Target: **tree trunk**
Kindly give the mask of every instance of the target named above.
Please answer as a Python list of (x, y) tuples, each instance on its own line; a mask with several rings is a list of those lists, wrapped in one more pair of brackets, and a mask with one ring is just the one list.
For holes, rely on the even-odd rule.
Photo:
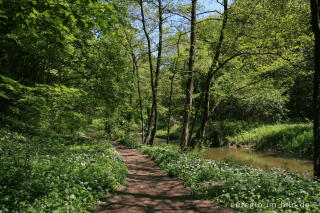
[(314, 154), (313, 158), (314, 164), (314, 177), (318, 179), (320, 179), (320, 143), (319, 138), (320, 140), (319, 123), (319, 89), (320, 67), (320, 25), (319, 27), (320, 21), (320, 1), (318, 0), (310, 0), (311, 4), (311, 9), (312, 19), (311, 21), (313, 30), (315, 37), (315, 53), (314, 51), (315, 65), (314, 77), (313, 88), (313, 127), (314, 145), (313, 150)]
[(143, 3), (143, 1), (141, 0), (138, 2), (140, 3), (140, 7), (142, 20), (141, 19), (143, 26), (143, 30), (145, 34), (147, 40), (148, 48), (148, 56), (150, 72), (151, 84), (152, 91), (153, 97), (153, 101), (151, 111), (148, 122), (148, 125), (147, 134), (145, 138), (144, 143), (149, 143), (151, 136), (151, 132), (153, 124), (155, 119), (155, 115), (154, 110), (155, 110), (154, 103), (154, 98), (155, 90), (154, 85), (153, 68), (152, 57), (151, 44), (151, 40), (149, 35), (147, 31), (144, 14)]
[(195, 124), (197, 120), (198, 115), (203, 98), (204, 94), (202, 91), (199, 102), (199, 104), (197, 105), (193, 121), (191, 126), (190, 135), (188, 141), (189, 139), (188, 143), (189, 145), (193, 150), (195, 147), (194, 140), (192, 140), (193, 131), (194, 131)]
[(224, 30), (226, 27), (227, 22), (228, 18), (228, 0), (224, 0), (224, 14), (222, 26), (220, 31), (220, 35), (218, 43), (216, 47), (214, 56), (212, 64), (208, 73), (207, 78), (204, 89), (205, 89), (204, 94), (205, 98), (203, 106), (203, 113), (201, 123), (201, 125), (197, 132), (197, 133), (194, 139), (191, 141), (192, 147), (194, 147), (196, 143), (200, 142), (201, 145), (203, 141), (205, 136), (205, 131), (207, 123), (209, 117), (210, 99), (210, 90), (211, 84), (213, 77), (217, 70), (219, 60), (223, 44), (224, 36)]
[(206, 127), (209, 117), (210, 98), (210, 93), (211, 81), (213, 77), (213, 76), (209, 75), (207, 78), (205, 85), (204, 100), (203, 108), (204, 106), (201, 122), (200, 128), (198, 130), (195, 137), (196, 139), (191, 142), (191, 147), (194, 148), (197, 142), (200, 142), (200, 145), (201, 147), (205, 136), (205, 131)]
[(171, 124), (170, 126), (171, 116), (171, 106), (173, 91), (173, 83), (175, 75), (175, 69), (171, 78), (170, 89), (169, 101), (168, 112), (167, 130), (167, 144), (169, 144), (170, 138), (170, 130)]
[(188, 69), (189, 67), (189, 72), (188, 74), (189, 76), (186, 89), (186, 101), (184, 111), (184, 119), (182, 137), (180, 144), (181, 149), (184, 150), (188, 144), (189, 132), (189, 123), (191, 115), (192, 109), (193, 88), (194, 72), (195, 49), (196, 41), (196, 32), (195, 28), (196, 22), (196, 12), (197, 0), (192, 0), (191, 21), (191, 28), (190, 43), (189, 60)]
[(140, 109), (141, 125), (142, 143), (144, 140), (144, 124), (143, 109), (143, 105), (142, 101), (140, 85), (140, 81), (138, 67), (136, 57), (133, 53), (132, 56), (134, 65), (135, 73), (137, 78), (138, 96)]
[(171, 112), (172, 99), (173, 91), (173, 84), (174, 80), (178, 65), (180, 54), (180, 48), (179, 48), (181, 36), (180, 31), (179, 34), (177, 44), (177, 59), (176, 59), (170, 84), (170, 92), (169, 99), (168, 114), (167, 131), (167, 144), (169, 143), (170, 137), (170, 130)]
[(154, 125), (149, 143), (152, 147), (157, 130), (158, 124), (158, 101), (157, 103), (158, 89), (159, 78), (161, 63), (162, 53), (163, 33), (163, 20), (162, 13), (163, 15), (162, 6), (162, 0), (158, 0), (159, 26), (158, 25), (159, 33), (159, 40), (158, 49), (157, 62), (155, 76), (155, 80), (153, 94), (154, 115), (155, 118), (153, 119), (155, 120)]
[[(130, 91), (129, 99), (129, 103), (130, 107), (132, 107), (133, 97), (134, 92), (134, 88), (133, 87), (131, 93)], [(133, 54), (132, 58), (133, 62), (132, 67), (132, 73), (134, 77), (135, 74), (135, 69), (136, 67), (134, 59), (135, 61), (135, 55)], [(131, 108), (128, 114), (127, 121), (130, 122), (132, 118), (132, 115), (133, 111)]]

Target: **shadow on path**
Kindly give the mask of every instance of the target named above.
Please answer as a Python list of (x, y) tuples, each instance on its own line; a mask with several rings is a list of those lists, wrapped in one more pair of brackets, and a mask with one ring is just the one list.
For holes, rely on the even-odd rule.
[(114, 143), (115, 146), (123, 158), (127, 165), (129, 170), (129, 174), (124, 188), (118, 190), (113, 194), (106, 196), (100, 200), (104, 201), (96, 205), (96, 212), (102, 213), (107, 212), (189, 212), (233, 212), (232, 210), (222, 208), (210, 201), (197, 200), (190, 194), (190, 190), (184, 187), (182, 182), (174, 178), (169, 177), (151, 160), (137, 150), (133, 149)]

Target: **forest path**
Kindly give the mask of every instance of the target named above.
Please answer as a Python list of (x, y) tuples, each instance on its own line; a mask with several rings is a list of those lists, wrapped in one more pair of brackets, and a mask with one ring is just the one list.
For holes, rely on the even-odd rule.
[(129, 174), (124, 188), (118, 190), (114, 193), (103, 198), (103, 202), (97, 205), (96, 212), (102, 213), (103, 212), (233, 212), (232, 210), (222, 208), (209, 201), (196, 200), (190, 193), (190, 189), (184, 188), (182, 181), (169, 177), (146, 155), (144, 155), (136, 149), (131, 149), (125, 146), (114, 143), (114, 145), (121, 155), (127, 165), (129, 170)]

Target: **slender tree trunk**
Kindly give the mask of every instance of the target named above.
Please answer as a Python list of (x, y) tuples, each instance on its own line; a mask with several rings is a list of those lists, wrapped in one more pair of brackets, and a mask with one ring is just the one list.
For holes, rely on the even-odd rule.
[[(129, 99), (129, 103), (130, 107), (132, 107), (133, 97), (134, 89), (133, 87), (131, 93), (130, 91)], [(132, 114), (133, 112), (134, 111), (130, 110), (127, 118), (127, 121), (130, 122), (132, 118)], [(134, 61), (133, 61), (132, 70), (133, 77), (135, 74), (135, 67), (136, 69), (135, 65), (135, 61)], [(135, 60), (135, 58), (133, 59), (133, 56), (132, 58), (133, 60)]]
[(204, 107), (202, 116), (201, 123), (200, 127), (195, 136), (197, 140), (193, 140), (191, 143), (191, 147), (194, 148), (198, 140), (200, 143), (200, 145), (201, 147), (204, 139), (206, 126), (208, 121), (209, 116), (210, 98), (210, 93), (211, 81), (213, 77), (213, 75), (208, 75), (205, 86), (204, 99), (203, 107)]
[(195, 137), (191, 143), (194, 147), (196, 143), (200, 141), (201, 145), (204, 139), (206, 126), (209, 117), (210, 99), (210, 90), (211, 84), (213, 77), (217, 70), (217, 67), (222, 48), (224, 37), (224, 31), (227, 23), (228, 17), (228, 0), (224, 0), (224, 11), (222, 27), (221, 27), (219, 40), (215, 50), (215, 52), (212, 64), (208, 73), (207, 78), (204, 89), (205, 89), (204, 94), (205, 98), (203, 106), (203, 112), (200, 129), (199, 128)]
[[(153, 104), (150, 109), (150, 107), (147, 107), (147, 114), (148, 118), (146, 122), (146, 126), (147, 128), (145, 134), (144, 140), (143, 143), (146, 144), (148, 143), (147, 136), (148, 138), (148, 133), (151, 115), (153, 111)], [(150, 141), (151, 133), (150, 131), (149, 139)]]
[(192, 137), (196, 121), (197, 121), (198, 114), (200, 109), (200, 105), (201, 106), (204, 94), (202, 91), (200, 98), (199, 104), (197, 105), (196, 110), (193, 121), (191, 126), (190, 135), (188, 141), (189, 139), (188, 143), (190, 147), (192, 147), (193, 150), (195, 147), (194, 140), (192, 140)]
[(155, 90), (154, 85), (153, 68), (152, 57), (151, 44), (151, 40), (149, 35), (147, 31), (145, 19), (144, 15), (143, 2), (142, 0), (139, 1), (140, 5), (141, 15), (142, 18), (143, 30), (145, 34), (147, 40), (148, 48), (148, 56), (150, 72), (151, 84), (152, 91), (153, 97), (153, 101), (151, 110), (148, 121), (148, 125), (147, 134), (145, 138), (144, 143), (149, 143), (151, 136), (152, 127), (155, 119), (155, 113), (154, 100)]
[(140, 111), (141, 125), (142, 143), (144, 140), (144, 125), (143, 108), (143, 104), (141, 95), (140, 82), (139, 72), (137, 62), (136, 57), (133, 53), (132, 55), (133, 61), (135, 73), (137, 78), (138, 95)]
[(182, 139), (180, 145), (181, 149), (184, 150), (188, 144), (189, 132), (189, 124), (192, 111), (193, 86), (194, 74), (194, 66), (195, 54), (196, 36), (196, 32), (195, 28), (196, 22), (196, 14), (197, 0), (192, 0), (191, 19), (191, 28), (190, 43), (189, 62), (188, 66), (189, 70), (188, 76), (189, 74), (189, 76), (186, 89), (186, 100), (184, 112), (184, 121), (183, 126)]
[(161, 63), (162, 55), (163, 32), (163, 19), (162, 14), (163, 16), (162, 4), (162, 0), (158, 0), (159, 26), (158, 24), (159, 33), (159, 37), (158, 52), (156, 70), (155, 75), (154, 92), (153, 96), (154, 114), (155, 116), (154, 121), (155, 119), (154, 125), (149, 143), (152, 147), (157, 130), (159, 117), (158, 119), (158, 101), (157, 103), (158, 89), (159, 79)]
[(177, 59), (176, 59), (170, 84), (170, 92), (169, 99), (168, 114), (167, 131), (167, 144), (169, 143), (170, 137), (170, 129), (171, 113), (172, 109), (171, 108), (172, 102), (173, 88), (173, 84), (174, 80), (178, 65), (180, 54), (180, 44), (181, 34), (179, 33), (177, 44)]
[(318, 179), (320, 179), (320, 143), (319, 120), (319, 116), (320, 112), (319, 107), (319, 89), (320, 67), (320, 25), (319, 27), (320, 21), (320, 1), (318, 0), (310, 0), (311, 4), (311, 8), (312, 18), (311, 22), (312, 24), (313, 30), (315, 37), (315, 53), (314, 51), (315, 65), (314, 77), (313, 88), (313, 120), (314, 118), (313, 125), (314, 147), (313, 146), (314, 157), (313, 162), (314, 160), (314, 177)]
[(170, 126), (171, 118), (171, 106), (173, 91), (173, 83), (175, 75), (175, 69), (171, 78), (170, 89), (169, 101), (168, 112), (167, 130), (167, 144), (169, 144), (170, 138), (170, 130), (171, 124)]

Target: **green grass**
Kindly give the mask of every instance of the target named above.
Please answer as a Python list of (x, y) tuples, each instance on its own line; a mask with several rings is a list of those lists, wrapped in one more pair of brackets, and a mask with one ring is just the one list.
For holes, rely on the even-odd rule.
[(229, 161), (213, 161), (203, 159), (192, 153), (185, 153), (171, 145), (161, 145), (151, 147), (124, 140), (121, 143), (128, 144), (132, 147), (136, 147), (144, 153), (148, 155), (169, 175), (183, 180), (185, 185), (191, 187), (192, 193), (200, 198), (213, 200), (223, 206), (230, 207), (243, 212), (256, 212), (260, 211), (267, 212), (320, 212), (319, 208), (320, 198), (320, 183), (288, 172), (284, 170), (276, 169), (266, 171), (259, 169), (237, 164)]
[[(250, 122), (252, 123), (237, 121), (226, 121), (224, 122), (220, 121), (216, 121), (212, 125), (208, 125), (206, 132), (206, 139), (207, 145), (215, 145), (222, 144), (226, 142), (226, 137), (228, 137), (236, 135), (245, 130), (249, 130), (257, 127), (262, 125), (261, 123), (257, 122)], [(181, 126), (180, 124), (176, 124), (170, 127), (170, 140), (179, 140), (181, 132)], [(167, 137), (167, 125), (163, 123), (159, 122), (161, 123), (157, 131), (156, 137), (166, 139)], [(194, 128), (193, 135), (194, 137), (199, 127), (199, 123)]]
[(52, 136), (29, 136), (25, 135), (5, 129), (0, 129), (0, 212), (91, 212), (100, 196), (116, 189), (124, 180), (127, 173), (127, 168), (114, 147), (104, 139), (84, 138), (84, 137), (76, 139), (70, 137)]
[[(178, 140), (180, 136), (181, 126), (176, 124), (172, 126), (171, 125), (170, 132), (170, 137), (169, 135), (170, 140)], [(167, 131), (166, 126), (162, 126), (162, 128), (160, 128), (157, 130), (156, 137), (166, 139), (167, 137)]]
[(231, 145), (248, 145), (260, 150), (269, 150), (267, 149), (289, 152), (308, 154), (312, 153), (312, 142), (313, 138), (312, 133), (312, 124), (276, 124), (272, 125), (265, 125), (246, 131), (244, 131), (234, 136), (230, 136), (226, 137), (227, 142)]

